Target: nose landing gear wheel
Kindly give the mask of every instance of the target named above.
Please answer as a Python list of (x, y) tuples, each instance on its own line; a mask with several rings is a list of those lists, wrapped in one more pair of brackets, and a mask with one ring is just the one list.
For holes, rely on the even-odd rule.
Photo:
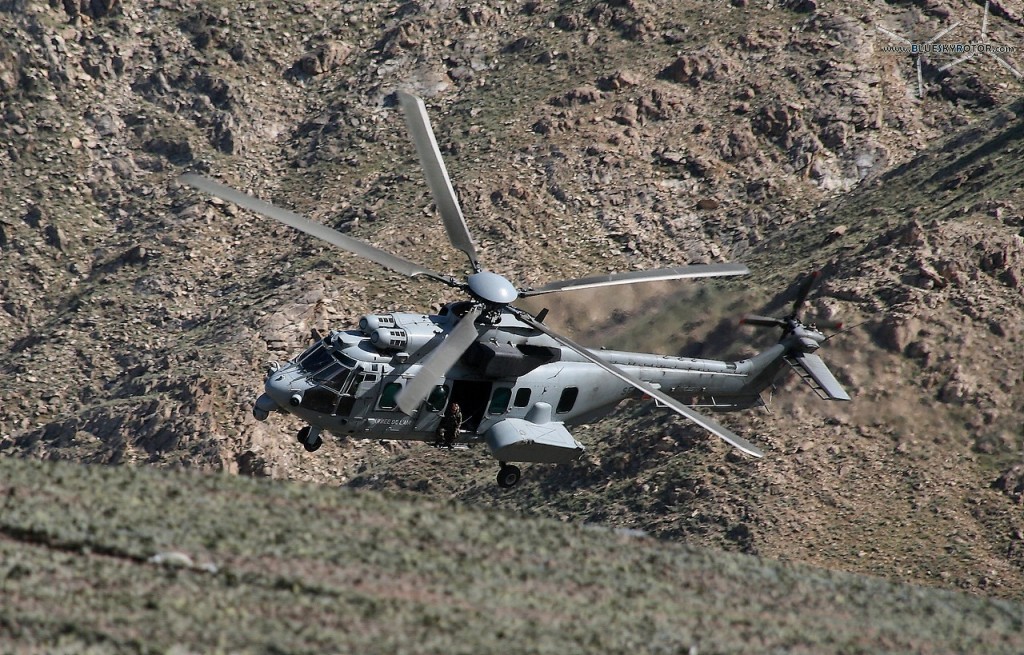
[(323, 445), (323, 441), (318, 429), (316, 432), (312, 432), (310, 426), (304, 426), (297, 434), (297, 441), (302, 444), (307, 452), (315, 452)]
[(521, 473), (519, 468), (515, 466), (503, 463), (502, 462), (497, 478), (498, 485), (503, 488), (512, 488), (521, 480)]
[(323, 444), (322, 438), (318, 436), (312, 443), (307, 442), (303, 444), (304, 447), (307, 452), (314, 452), (318, 450)]

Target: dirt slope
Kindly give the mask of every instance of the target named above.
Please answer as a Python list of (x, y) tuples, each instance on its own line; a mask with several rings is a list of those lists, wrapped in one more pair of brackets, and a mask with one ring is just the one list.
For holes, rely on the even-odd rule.
[(445, 653), (684, 652), (962, 652), (1013, 653), (1024, 648), (1022, 605), (730, 554), (705, 551), (628, 532), (534, 519), (499, 511), (483, 512), (444, 502), (220, 475), (32, 462), (0, 459), (0, 592), (0, 650), (13, 653), (292, 652)]

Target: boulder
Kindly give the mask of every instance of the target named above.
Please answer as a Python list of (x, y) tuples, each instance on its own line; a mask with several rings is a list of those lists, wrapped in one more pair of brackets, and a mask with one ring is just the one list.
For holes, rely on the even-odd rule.
[(95, 19), (101, 18), (120, 12), (120, 0), (63, 0), (63, 7), (68, 16), (73, 19), (84, 17)]
[(353, 47), (343, 42), (335, 41), (328, 41), (319, 47), (304, 54), (296, 63), (296, 67), (306, 74), (312, 76), (323, 74), (335, 70), (344, 64), (353, 51)]
[(748, 122), (733, 128), (721, 148), (722, 159), (733, 162), (749, 158), (757, 152), (757, 137), (754, 135)]
[(722, 54), (709, 51), (701, 51), (697, 53), (682, 55), (659, 73), (659, 78), (675, 82), (698, 86), (705, 81), (725, 81), (731, 76), (733, 67), (729, 59)]
[(911, 343), (915, 341), (922, 327), (921, 321), (912, 317), (901, 317), (890, 314), (874, 328), (873, 333), (878, 344), (890, 351), (898, 353), (903, 353)]

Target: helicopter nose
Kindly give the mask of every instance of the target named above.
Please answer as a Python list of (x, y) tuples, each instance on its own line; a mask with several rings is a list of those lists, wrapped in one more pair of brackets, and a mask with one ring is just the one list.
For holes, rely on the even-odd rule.
[(265, 392), (262, 396), (268, 398), (280, 408), (286, 409), (297, 406), (301, 400), (301, 391), (296, 391), (293, 384), (295, 376), (289, 366), (269, 374), (265, 383)]

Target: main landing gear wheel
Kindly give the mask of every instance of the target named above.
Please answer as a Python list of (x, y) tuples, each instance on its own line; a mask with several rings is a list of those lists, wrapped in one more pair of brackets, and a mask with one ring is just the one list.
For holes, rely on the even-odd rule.
[(311, 434), (311, 426), (304, 426), (297, 434), (297, 441), (302, 444), (307, 452), (316, 452), (323, 444), (323, 440), (319, 433), (320, 432), (313, 433), (312, 439), (310, 436)]
[(497, 478), (498, 485), (503, 488), (512, 488), (521, 480), (521, 472), (519, 468), (513, 465), (502, 463)]

